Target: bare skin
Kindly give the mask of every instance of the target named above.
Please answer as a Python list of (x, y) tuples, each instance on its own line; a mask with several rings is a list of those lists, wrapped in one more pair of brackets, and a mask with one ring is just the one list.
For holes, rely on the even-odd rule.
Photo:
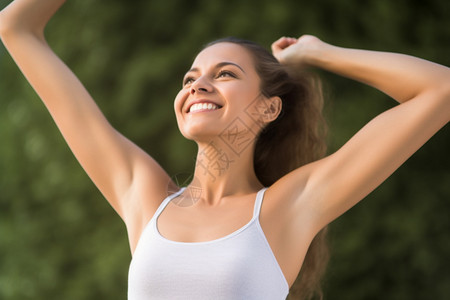
[[(325, 43), (315, 37), (305, 36), (298, 38), (281, 38), (272, 45), (273, 53), (281, 63), (320, 68), (371, 85), (398, 101), (399, 105), (381, 114), (366, 125), (340, 149), (328, 157), (302, 167), (286, 175), (267, 189), (262, 208), (260, 222), (276, 258), (290, 287), (297, 276), (310, 242), (319, 230), (356, 204), (388, 177), (450, 119), (450, 72), (449, 68), (407, 55), (342, 48)], [(194, 242), (212, 240), (225, 236), (246, 224), (251, 219), (256, 192), (262, 188), (253, 171), (253, 157), (254, 137), (262, 124), (254, 124), (243, 111), (255, 103), (272, 108), (266, 113), (262, 112), (262, 121), (269, 122), (276, 118), (280, 110), (280, 101), (277, 97), (267, 98), (260, 95), (259, 79), (248, 53), (238, 45), (222, 43), (203, 50), (196, 58), (175, 101), (174, 107), (181, 132), (198, 143), (198, 154), (195, 172), (196, 184), (202, 191), (201, 197), (192, 205), (185, 207), (169, 205), (158, 220), (158, 227), (164, 237), (175, 241)], [(167, 185), (172, 191), (178, 189), (164, 170), (147, 154), (112, 128), (80, 82), (47, 45), (43, 33), (46, 23), (62, 4), (63, 0), (16, 0), (0, 13), (0, 32), (3, 43), (50, 112), (71, 149), (92, 180), (124, 221), (127, 227), (131, 251), (135, 248), (143, 229), (167, 194)], [(217, 110), (189, 112), (192, 103), (206, 100), (219, 106)], [(211, 169), (205, 168), (205, 162), (211, 154), (222, 154), (219, 167)], [(231, 124), (235, 124), (240, 135), (241, 148), (233, 148)]]

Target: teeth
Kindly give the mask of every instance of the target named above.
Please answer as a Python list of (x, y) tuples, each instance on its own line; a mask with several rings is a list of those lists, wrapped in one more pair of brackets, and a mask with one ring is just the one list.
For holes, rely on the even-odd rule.
[(190, 108), (189, 112), (193, 112), (201, 110), (213, 110), (218, 109), (218, 106), (214, 104), (210, 103), (197, 103), (193, 105)]

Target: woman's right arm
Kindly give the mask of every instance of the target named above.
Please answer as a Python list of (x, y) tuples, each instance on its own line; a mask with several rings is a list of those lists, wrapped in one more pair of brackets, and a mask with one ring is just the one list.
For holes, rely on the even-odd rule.
[(63, 62), (51, 50), (44, 38), (44, 28), (50, 18), (58, 9), (65, 0), (16, 0), (0, 12), (0, 35), (5, 46), (29, 82), (38, 94), (48, 109), (69, 146), (89, 176), (129, 227), (129, 222), (136, 222), (137, 213), (147, 214), (142, 219), (148, 219), (148, 212), (152, 212), (167, 194), (168, 175), (154, 160), (138, 147), (118, 133), (108, 122), (82, 84)]

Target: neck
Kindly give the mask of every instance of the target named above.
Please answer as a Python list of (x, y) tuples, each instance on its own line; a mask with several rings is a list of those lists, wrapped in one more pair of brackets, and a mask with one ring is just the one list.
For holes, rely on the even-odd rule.
[(200, 199), (211, 205), (218, 204), (222, 198), (232, 195), (243, 195), (257, 191), (263, 187), (255, 175), (253, 164), (253, 159), (254, 143), (253, 141), (245, 147), (238, 148), (229, 143), (225, 139), (217, 138), (205, 143), (198, 143), (198, 151), (194, 175), (194, 179), (191, 184), (199, 192), (201, 192)]

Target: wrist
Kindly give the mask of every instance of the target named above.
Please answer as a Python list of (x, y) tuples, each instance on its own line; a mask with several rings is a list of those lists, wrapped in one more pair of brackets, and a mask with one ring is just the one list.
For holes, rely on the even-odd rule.
[(314, 44), (307, 53), (304, 58), (305, 62), (310, 66), (320, 68), (324, 68), (329, 65), (335, 52), (338, 50), (338, 47), (332, 45), (319, 40), (319, 41)]

